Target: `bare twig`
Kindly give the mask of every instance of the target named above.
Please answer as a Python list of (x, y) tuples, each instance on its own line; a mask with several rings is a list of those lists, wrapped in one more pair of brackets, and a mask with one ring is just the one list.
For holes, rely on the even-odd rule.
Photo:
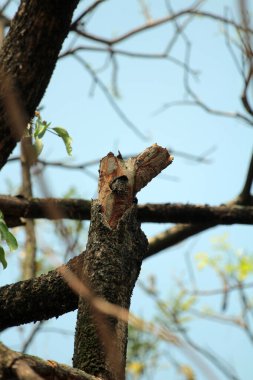
[[(222, 288), (216, 288), (218, 289), (204, 290), (194, 290), (189, 292), (187, 289), (183, 289), (189, 294), (200, 297), (214, 296), (221, 295), (224, 293), (224, 289)], [(250, 283), (236, 284), (228, 286), (226, 289), (227, 292), (232, 292), (237, 290), (241, 287), (245, 288), (243, 289), (253, 288), (253, 284), (252, 282)]]
[[(81, 163), (75, 164), (62, 161), (49, 161), (41, 158), (37, 158), (37, 163), (43, 165), (41, 166), (46, 166), (57, 167), (65, 169), (82, 170), (86, 170), (88, 167), (98, 165), (100, 161), (99, 159), (92, 160)], [(182, 151), (168, 147), (169, 151), (178, 158), (182, 158), (186, 159), (190, 161), (201, 163), (208, 164), (212, 163), (212, 160), (206, 157), (215, 150), (215, 147), (211, 147), (206, 151), (198, 155)], [(20, 160), (20, 156), (14, 156), (8, 159), (8, 163), (16, 162)], [(127, 158), (137, 156), (136, 152), (131, 154), (124, 154), (124, 158), (127, 159)]]
[(23, 353), (26, 353), (29, 347), (33, 341), (38, 331), (41, 330), (42, 327), (44, 323), (44, 321), (39, 321), (32, 329), (28, 338), (23, 342), (21, 350), (19, 350)]
[(193, 309), (189, 310), (189, 313), (199, 318), (212, 320), (219, 323), (221, 322), (227, 324), (229, 324), (228, 323), (240, 328), (245, 328), (245, 324), (242, 318), (234, 316), (228, 316), (220, 314), (217, 314), (212, 312), (208, 312), (202, 311), (196, 309)]
[(99, 78), (94, 71), (86, 62), (86, 61), (76, 54), (74, 56), (78, 62), (82, 64), (86, 69), (92, 77), (95, 82), (99, 87), (102, 91), (113, 108), (127, 127), (133, 131), (135, 135), (142, 139), (147, 141), (147, 136), (146, 136), (141, 132), (139, 130), (136, 125), (133, 124), (124, 113), (120, 108), (113, 98), (104, 84)]
[(200, 16), (204, 17), (230, 25), (234, 27), (239, 30), (253, 34), (253, 30), (235, 22), (235, 21), (219, 15), (208, 12), (196, 10), (191, 7), (180, 11), (172, 15), (166, 16), (159, 19), (155, 20), (133, 29), (125, 33), (120, 36), (113, 39), (107, 39), (100, 36), (95, 35), (79, 29), (77, 27), (75, 30), (76, 33), (84, 37), (92, 40), (98, 42), (106, 44), (110, 46), (117, 44), (133, 36), (145, 31), (156, 27), (172, 21), (176, 19), (190, 14), (191, 15)]
[(106, 0), (97, 0), (89, 6), (77, 17), (71, 25), (70, 28), (70, 30), (75, 30), (75, 29), (81, 21), (83, 21), (82, 19), (86, 18), (84, 17), (86, 16), (92, 12), (101, 4)]
[(210, 107), (201, 100), (200, 99), (192, 90), (193, 89), (189, 89), (189, 87), (187, 84), (187, 89), (188, 93), (192, 96), (194, 100), (181, 100), (168, 102), (164, 104), (164, 105), (154, 112), (154, 115), (158, 114), (172, 107), (177, 106), (198, 106), (208, 113), (218, 116), (230, 118), (236, 118), (251, 126), (253, 125), (253, 121), (249, 118), (243, 114), (239, 112), (234, 112), (224, 111), (216, 109)]
[(189, 346), (195, 350), (204, 357), (218, 369), (229, 379), (234, 380), (239, 380), (238, 376), (236, 375), (234, 370), (227, 365), (219, 358), (209, 350), (206, 349), (196, 343), (191, 339), (186, 331), (179, 326), (178, 325), (178, 330), (182, 335), (185, 340), (189, 345)]
[(195, 70), (190, 67), (186, 67), (186, 64), (177, 58), (170, 55), (169, 56), (166, 48), (165, 52), (157, 53), (158, 52), (150, 53), (140, 52), (136, 52), (114, 48), (110, 46), (106, 47), (93, 46), (85, 45), (81, 45), (68, 49), (59, 55), (59, 59), (69, 56), (73, 55), (76, 53), (84, 51), (84, 52), (88, 51), (95, 52), (105, 53), (124, 56), (132, 58), (146, 59), (155, 60), (166, 60), (171, 62), (184, 69), (187, 69), (191, 75), (196, 76), (200, 73), (196, 70)]

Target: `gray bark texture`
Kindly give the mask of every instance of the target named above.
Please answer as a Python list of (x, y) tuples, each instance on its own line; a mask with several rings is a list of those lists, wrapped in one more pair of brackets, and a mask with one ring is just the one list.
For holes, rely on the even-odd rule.
[[(94, 201), (92, 207), (92, 215), (89, 233), (89, 239), (84, 260), (83, 271), (90, 287), (95, 296), (100, 297), (109, 302), (129, 310), (132, 292), (139, 274), (142, 261), (146, 254), (149, 245), (137, 219), (137, 209), (134, 205), (124, 213), (116, 228), (112, 229), (108, 224), (102, 214), (98, 201)], [(80, 298), (78, 310), (78, 317), (76, 329), (73, 363), (74, 367), (85, 371), (102, 379), (113, 380), (124, 380), (127, 339), (127, 323), (109, 315), (99, 312), (84, 299)]]

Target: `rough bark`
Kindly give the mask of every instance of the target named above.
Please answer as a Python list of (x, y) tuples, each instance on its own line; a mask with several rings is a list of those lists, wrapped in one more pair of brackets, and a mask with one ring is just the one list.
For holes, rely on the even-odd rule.
[(11, 227), (18, 226), (23, 224), (22, 218), (29, 218), (33, 219), (40, 218), (44, 218), (52, 220), (60, 219), (64, 218), (80, 220), (90, 220), (90, 201), (78, 199), (70, 199), (50, 198), (38, 199), (40, 198), (27, 199), (21, 196), (14, 197), (1, 195), (0, 198), (0, 208), (4, 215), (6, 223)]
[[(9, 285), (0, 288), (0, 308), (1, 312), (0, 323), (0, 331), (6, 328), (26, 323), (44, 320), (61, 315), (69, 311), (76, 310), (78, 303), (78, 297), (73, 292), (62, 278), (62, 277), (57, 269), (37, 278), (19, 282)], [(69, 261), (66, 267), (78, 277), (82, 266), (84, 253)]]
[(138, 214), (142, 222), (167, 223), (183, 223), (188, 224), (188, 223), (201, 225), (218, 224), (222, 225), (241, 224), (253, 224), (253, 207), (249, 205), (245, 206), (224, 204), (224, 205), (217, 206), (185, 204), (175, 203), (176, 204), (167, 203), (165, 204), (147, 204), (139, 207)]
[(46, 89), (52, 74), (63, 42), (69, 30), (74, 9), (78, 3), (78, 0), (22, 0), (19, 8), (11, 24), (9, 32), (4, 41), (0, 54), (0, 142), (0, 168), (5, 164), (8, 157), (21, 137), (27, 124), (32, 117), (42, 98)]
[(50, 360), (46, 361), (36, 357), (16, 352), (9, 349), (7, 347), (0, 343), (0, 379), (7, 380), (80, 380), (101, 380), (78, 369), (74, 369), (68, 366), (51, 361)]
[[(98, 200), (93, 202), (91, 213), (91, 220), (86, 251), (83, 268), (83, 281), (95, 295), (110, 303), (129, 310), (131, 295), (140, 271), (142, 261), (147, 251), (148, 243), (137, 219), (137, 207), (133, 204), (136, 193), (142, 188), (163, 169), (171, 163), (173, 159), (166, 150), (154, 144), (136, 157), (124, 161), (120, 155), (116, 157), (111, 153), (102, 159), (100, 164), (99, 189)], [(76, 328), (73, 366), (106, 380), (125, 380), (125, 373), (127, 338), (127, 323), (118, 316), (108, 314), (96, 309), (91, 301), (80, 297), (78, 308), (78, 315)]]
[[(223, 225), (240, 224), (253, 224), (253, 198), (250, 198), (248, 203), (243, 205), (233, 203), (218, 206), (183, 204), (179, 203), (150, 204), (138, 205), (138, 220), (141, 222), (166, 223), (219, 224)], [(0, 195), (0, 208), (4, 215), (7, 225), (11, 227), (22, 225), (23, 221), (20, 218), (32, 218), (30, 219), (44, 218), (53, 220), (62, 218), (78, 220), (90, 220), (90, 201), (78, 199), (44, 198), (42, 199), (38, 198), (28, 199), (21, 197), (15, 197)]]
[[(89, 233), (89, 242), (84, 260), (84, 272), (88, 279), (89, 285), (96, 295), (112, 303), (127, 309), (129, 309), (132, 291), (138, 276), (143, 258), (147, 250), (147, 241), (145, 236), (142, 232), (136, 217), (136, 207), (132, 206), (122, 217), (116, 229), (112, 229), (104, 223), (99, 204), (94, 203), (93, 216)], [(104, 318), (104, 329), (109, 329), (110, 338), (110, 344), (113, 349), (115, 358), (119, 354), (120, 363), (113, 363), (112, 357), (105, 344), (100, 341), (100, 336), (98, 327), (94, 321), (96, 315), (89, 304), (81, 299), (79, 304), (78, 319), (76, 334), (74, 356), (73, 363), (74, 367), (86, 369), (85, 371), (106, 379), (123, 379), (124, 373), (126, 353), (127, 335), (127, 326), (125, 322), (109, 317)]]
[[(1, 312), (0, 325), (0, 331), (7, 328), (35, 321), (46, 320), (50, 318), (59, 316), (65, 313), (75, 310), (78, 306), (78, 297), (70, 288), (59, 273), (59, 268), (32, 280), (22, 281), (10, 285), (6, 285), (0, 288), (0, 308)], [(148, 250), (144, 258), (148, 258), (166, 248), (170, 247), (195, 234), (199, 233), (215, 226), (216, 225), (191, 225), (179, 224), (158, 235), (154, 239), (150, 239)], [(75, 275), (79, 276), (80, 269), (83, 265), (85, 252), (70, 260), (67, 264), (62, 266), (63, 269), (70, 269)], [(25, 312), (29, 309), (29, 313)]]

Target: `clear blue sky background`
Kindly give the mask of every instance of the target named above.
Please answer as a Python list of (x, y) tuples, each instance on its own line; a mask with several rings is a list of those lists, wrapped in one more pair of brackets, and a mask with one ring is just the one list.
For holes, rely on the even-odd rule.
[[(89, 95), (93, 79), (80, 64), (69, 57), (59, 61), (42, 103), (44, 107), (42, 117), (54, 126), (62, 126), (68, 130), (73, 139), (73, 157), (68, 159), (61, 141), (51, 134), (46, 135), (42, 158), (78, 163), (100, 158), (109, 152), (120, 150), (122, 155), (135, 154), (155, 143), (198, 156), (210, 149), (215, 148), (207, 158), (211, 160), (210, 164), (197, 163), (183, 159), (176, 153), (173, 165), (165, 170), (164, 174), (152, 181), (139, 195), (139, 203), (152, 202), (188, 202), (218, 205), (234, 198), (242, 188), (252, 150), (252, 129), (238, 120), (213, 116), (196, 107), (173, 107), (154, 116), (155, 112), (168, 102), (186, 98), (183, 83), (183, 68), (168, 60), (149, 60), (118, 57), (118, 81), (120, 96), (115, 101), (142, 133), (147, 136), (147, 141), (141, 140), (126, 126), (114, 111), (99, 88), (95, 87), (93, 96)], [(242, 86), (242, 81), (224, 41), (224, 27), (215, 21), (199, 17), (186, 28), (187, 36), (192, 43), (191, 67), (199, 72), (198, 80), (191, 79), (192, 86), (201, 98), (211, 107), (231, 112), (242, 111), (239, 97)], [(184, 258), (187, 251), (193, 257), (197, 251), (211, 251), (210, 238), (228, 232), (232, 246), (248, 251), (252, 250), (252, 228), (245, 226), (224, 226), (205, 232), (171, 249), (164, 251), (143, 263), (141, 278), (142, 282), (151, 274), (155, 275), (163, 295), (173, 294), (175, 287), (175, 278), (188, 278)], [(245, 337), (234, 328), (223, 325), (198, 323), (191, 327), (198, 342), (217, 352), (234, 365), (240, 379), (247, 380), (252, 379), (252, 349)], [(87, 31), (108, 38), (117, 36), (145, 22), (139, 2), (134, 0), (124, 1), (111, 0), (100, 6), (88, 23)], [(47, 168), (45, 178), (51, 196), (62, 196), (72, 185), (83, 198), (88, 199), (96, 196), (96, 181), (80, 171), (65, 171), (55, 168)], [(31, 353), (70, 364), (73, 347), (73, 337), (59, 334), (39, 333), (31, 347)], [(166, 24), (154, 30), (147, 31), (120, 44), (118, 48), (134, 51), (161, 53), (173, 34), (174, 24)], [(137, 288), (132, 301), (132, 310), (148, 318), (154, 313), (153, 304)], [(6, 181), (10, 179), (15, 187), (20, 185), (19, 168), (17, 164), (11, 164), (2, 169), (0, 193), (7, 193)], [(236, 1), (207, 1), (201, 8), (223, 16), (225, 6), (232, 6), (234, 19), (239, 19)], [(4, 342), (15, 349), (19, 349), (20, 337), (28, 334), (28, 329), (21, 328), (3, 333), (2, 338)], [(58, 327), (74, 331), (76, 313), (72, 313), (48, 323), (50, 327)], [(82, 55), (94, 70), (101, 68), (106, 61), (105, 54), (87, 52)], [(12, 256), (8, 269), (0, 272), (1, 285), (17, 279), (16, 261)], [(166, 12), (165, 1), (149, 0), (147, 4), (154, 19), (164, 16)], [(208, 271), (199, 275), (198, 282), (201, 288), (212, 288), (218, 285), (215, 279)], [(185, 54), (184, 44), (180, 38), (170, 54), (183, 62)], [(142, 225), (149, 237), (167, 228), (168, 224), (160, 225)], [(111, 91), (112, 70), (110, 65), (105, 71), (98, 74)], [(192, 2), (174, 1), (174, 8), (179, 9), (189, 6)], [(165, 372), (158, 371), (154, 379), (166, 378)], [(63, 52), (73, 40), (71, 36), (64, 44)], [(43, 195), (35, 180), (36, 195)], [(77, 16), (82, 6), (90, 3), (81, 1)], [(89, 169), (96, 175), (98, 166)], [(78, 40), (76, 44), (92, 44)], [(43, 235), (43, 239), (49, 239), (48, 235)], [(224, 379), (219, 373), (217, 379)]]

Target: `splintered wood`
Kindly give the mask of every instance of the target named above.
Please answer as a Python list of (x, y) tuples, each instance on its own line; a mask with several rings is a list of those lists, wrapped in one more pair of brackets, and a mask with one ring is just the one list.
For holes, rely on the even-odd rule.
[(136, 194), (164, 169), (173, 162), (173, 158), (166, 149), (154, 144), (143, 152), (137, 156), (124, 160), (120, 155), (116, 156), (111, 152), (100, 161), (98, 197), (104, 216), (111, 228), (115, 228), (117, 225), (119, 220), (127, 209), (133, 204)]

